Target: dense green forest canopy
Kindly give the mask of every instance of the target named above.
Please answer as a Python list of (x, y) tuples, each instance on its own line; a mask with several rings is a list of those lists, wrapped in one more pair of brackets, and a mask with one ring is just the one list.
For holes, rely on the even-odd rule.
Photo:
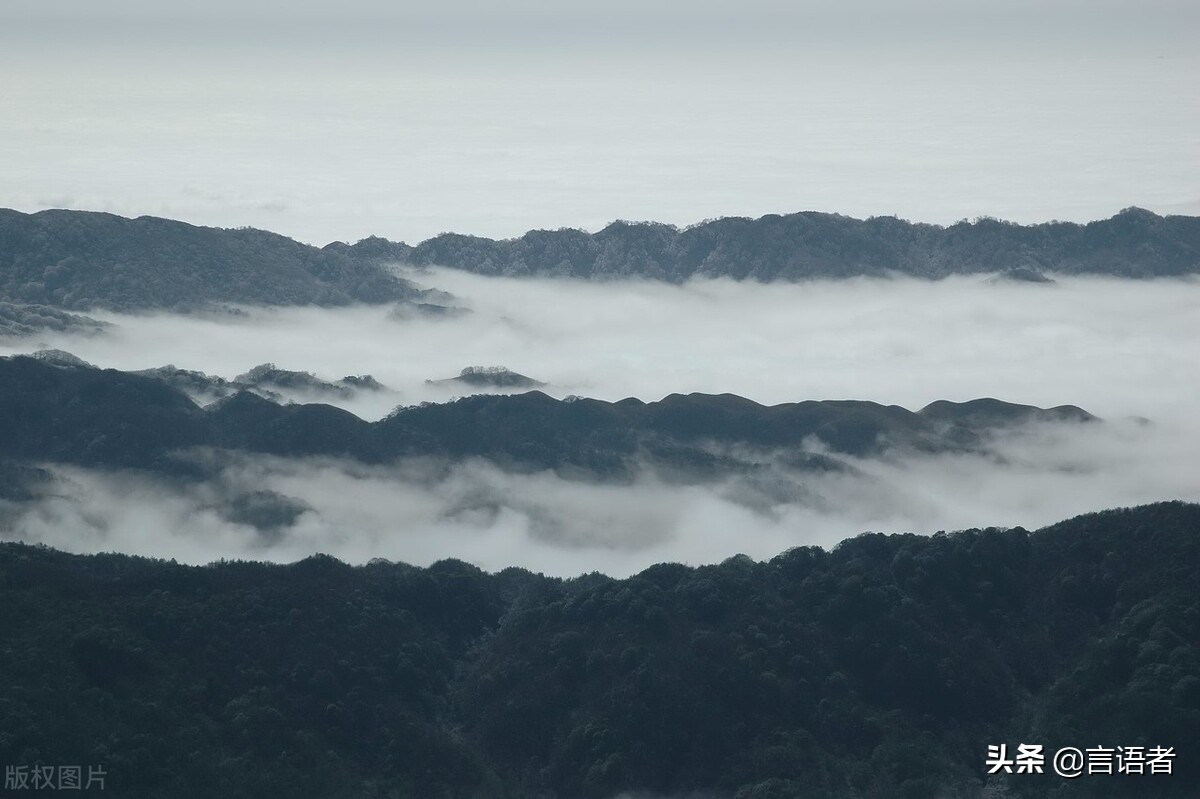
[[(931, 536), (863, 534), (830, 550), (799, 547), (763, 563), (739, 556), (710, 567), (660, 564), (622, 581), (595, 574), (562, 581), (512, 568), (492, 575), (455, 560), (420, 568), (378, 560), (355, 568), (320, 554), (289, 566), (227, 561), (199, 567), (112, 554), (80, 556), (14, 543), (0, 544), (0, 762), (7, 764), (95, 764), (105, 767), (108, 794), (125, 797), (437, 797), (607, 799), (627, 791), (654, 796), (771, 797), (1192, 797), (1200, 777), (1200, 507), (1176, 502), (1086, 515), (1041, 530), (979, 529)], [(988, 744), (1063, 746), (1171, 746), (1176, 752), (1172, 776), (986, 775)]]

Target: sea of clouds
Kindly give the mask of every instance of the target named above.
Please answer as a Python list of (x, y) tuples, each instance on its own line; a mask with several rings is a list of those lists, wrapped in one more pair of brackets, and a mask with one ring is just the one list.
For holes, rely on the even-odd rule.
[[(764, 559), (795, 545), (829, 545), (865, 530), (926, 533), (977, 526), (1039, 526), (1092, 510), (1166, 499), (1200, 500), (1200, 426), (1193, 412), (1200, 389), (1200, 282), (1189, 280), (1129, 281), (1060, 277), (1054, 285), (995, 282), (980, 276), (929, 282), (904, 279), (776, 284), (699, 281), (680, 286), (640, 282), (591, 283), (483, 278), (446, 269), (415, 274), (418, 281), (452, 292), (469, 313), (447, 318), (396, 318), (387, 307), (254, 309), (231, 315), (98, 315), (115, 327), (100, 336), (53, 335), (0, 342), (0, 355), (52, 346), (102, 367), (129, 370), (172, 364), (230, 378), (263, 361), (330, 379), (369, 372), (389, 388), (333, 401), (366, 418), (379, 419), (396, 406), (444, 400), (473, 390), (426, 384), (470, 365), (502, 365), (545, 382), (547, 394), (655, 400), (674, 392), (734, 393), (768, 404), (814, 399), (865, 399), (917, 409), (934, 400), (987, 397), (1042, 406), (1075, 404), (1105, 419), (1105, 424), (1025, 428), (997, 438), (986, 453), (894, 456), (851, 461), (852, 471), (819, 475), (776, 469), (749, 482), (743, 475), (703, 484), (665, 483), (648, 470), (629, 485), (591, 483), (547, 473), (515, 474), (482, 461), (412, 461), (386, 466), (231, 455), (215, 458), (207, 480), (179, 481), (140, 474), (53, 467), (62, 479), (38, 501), (3, 508), (4, 536), (80, 551), (123, 551), (203, 563), (223, 556), (290, 561), (321, 550), (356, 563), (379, 557), (421, 564), (453, 556), (493, 570), (513, 564), (565, 576), (594, 570), (627, 575), (658, 561), (715, 562), (740, 552)], [(254, 524), (228, 509), (254, 495), (279, 498), (293, 508), (284, 525)]]

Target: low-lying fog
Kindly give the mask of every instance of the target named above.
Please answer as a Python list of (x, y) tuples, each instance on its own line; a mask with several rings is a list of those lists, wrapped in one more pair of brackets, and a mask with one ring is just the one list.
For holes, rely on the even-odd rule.
[[(770, 475), (792, 491), (766, 493), (735, 478), (717, 485), (664, 485), (648, 476), (626, 487), (569, 482), (550, 474), (510, 475), (484, 463), (408, 463), (381, 470), (334, 462), (293, 462), (247, 456), (229, 459), (210, 483), (180, 485), (140, 476), (59, 469), (66, 482), (40, 502), (0, 509), (5, 537), (46, 543), (74, 551), (112, 550), (205, 562), (221, 557), (292, 560), (320, 550), (357, 563), (377, 556), (420, 564), (455, 556), (493, 570), (513, 564), (564, 575), (596, 570), (622, 576), (659, 561), (714, 562), (741, 551), (761, 559), (798, 544), (830, 545), (864, 530), (923, 532), (991, 525), (1035, 527), (1090, 510), (1167, 499), (1200, 500), (1200, 427), (1193, 415), (1200, 388), (1200, 282), (1059, 278), (1056, 285), (988, 282), (986, 278), (959, 278), (938, 282), (861, 280), (790, 285), (706, 281), (683, 285), (487, 279), (440, 269), (419, 276), (423, 283), (450, 291), (471, 313), (451, 318), (397, 320), (384, 308), (252, 310), (236, 316), (102, 315), (117, 327), (106, 335), (3, 342), (2, 354), (52, 347), (67, 350), (99, 366), (133, 370), (169, 363), (230, 378), (263, 361), (330, 379), (368, 372), (393, 390), (338, 403), (372, 419), (396, 406), (471, 392), (424, 384), (470, 365), (502, 365), (548, 383), (548, 394), (655, 400), (671, 392), (732, 392), (766, 403), (833, 398), (867, 399), (916, 409), (935, 399), (963, 400), (986, 396), (1044, 406), (1077, 404), (1111, 423), (1030, 430), (998, 440), (990, 455), (947, 455), (855, 462), (859, 475)], [(254, 491), (285, 504), (285, 523), (265, 523), (253, 516)]]
[(92, 314), (118, 326), (106, 336), (53, 335), (0, 342), (0, 355), (59, 347), (101, 367), (134, 370), (169, 364), (231, 378), (264, 361), (334, 380), (348, 374), (369, 373), (396, 391), (338, 403), (366, 418), (380, 418), (396, 405), (440, 400), (472, 390), (425, 385), (425, 380), (452, 377), (465, 365), (501, 365), (547, 383), (548, 394), (576, 394), (612, 400), (633, 396), (652, 401), (673, 392), (735, 393), (768, 404), (808, 399), (867, 399), (916, 409), (935, 399), (962, 400), (986, 396), (1038, 405), (1077, 404), (1101, 416), (1154, 413), (1194, 399), (1200, 335), (1200, 281), (1059, 278), (1058, 284), (994, 283), (977, 276), (936, 281), (863, 280), (776, 284), (714, 280), (674, 286), (657, 283), (588, 283), (560, 280), (490, 279), (452, 270), (434, 270), (416, 277), (421, 283), (450, 291), (472, 312), (449, 318), (393, 318), (390, 307), (247, 309), (242, 314), (209, 316)]

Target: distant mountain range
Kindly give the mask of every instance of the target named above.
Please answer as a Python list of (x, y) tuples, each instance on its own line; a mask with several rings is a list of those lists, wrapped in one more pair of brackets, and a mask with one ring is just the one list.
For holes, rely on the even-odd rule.
[(579, 399), (558, 400), (537, 391), (516, 395), (478, 395), (447, 403), (400, 408), (379, 422), (367, 422), (340, 408), (321, 404), (280, 404), (244, 390), (201, 409), (177, 385), (176, 372), (134, 374), (39, 358), (19, 356), (0, 359), (0, 452), (12, 460), (175, 470), (183, 468), (173, 455), (183, 449), (206, 447), (288, 456), (339, 456), (376, 464), (408, 456), (460, 458), (481, 457), (511, 469), (547, 469), (594, 478), (624, 479), (646, 465), (681, 479), (702, 479), (756, 468), (756, 457), (734, 449), (787, 453), (790, 469), (848, 469), (837, 456), (873, 456), (892, 450), (929, 452), (982, 450), (993, 431), (1026, 422), (1092, 422), (1095, 417), (1072, 405), (1047, 410), (986, 399), (964, 403), (936, 402), (917, 412), (865, 401), (813, 401), (766, 406), (732, 395), (675, 394), (656, 402)]
[(573, 229), (531, 231), (520, 237), (501, 241), (448, 232), (414, 246), (371, 237), (352, 245), (336, 242), (319, 249), (261, 230), (208, 228), (152, 217), (129, 219), (104, 213), (52, 210), (30, 214), (0, 209), (0, 302), (75, 310), (191, 309), (213, 303), (334, 306), (355, 303), (400, 303), (404, 309), (440, 309), (446, 294), (421, 291), (389, 270), (389, 264), (438, 265), (489, 275), (533, 275), (607, 279), (630, 277), (679, 282), (695, 277), (724, 277), (764, 281), (904, 275), (935, 279), (957, 274), (1000, 273), (1022, 280), (1041, 280), (1045, 273), (1109, 275), (1134, 278), (1186, 275), (1200, 272), (1200, 217), (1160, 216), (1132, 207), (1107, 220), (1081, 224), (1060, 222), (1023, 226), (985, 218), (944, 227), (883, 216), (864, 220), (817, 212), (713, 220), (682, 229), (665, 224), (616, 222), (593, 234)]
[(945, 227), (884, 217), (861, 220), (835, 214), (810, 212), (749, 218), (723, 218), (680, 229), (666, 224), (616, 222), (592, 235), (578, 230), (532, 231), (517, 239), (497, 240), (447, 233), (412, 247), (376, 239), (326, 247), (375, 259), (447, 266), (488, 275), (538, 275), (592, 278), (637, 277), (676, 282), (695, 277), (725, 277), (763, 281), (902, 275), (933, 279), (959, 274), (1008, 273), (1016, 279), (1040, 280), (1043, 272), (1108, 275), (1135, 278), (1192, 274), (1200, 271), (1200, 217), (1161, 216), (1139, 208), (1128, 208), (1110, 219), (1083, 224), (1060, 222), (1024, 226), (986, 218)]

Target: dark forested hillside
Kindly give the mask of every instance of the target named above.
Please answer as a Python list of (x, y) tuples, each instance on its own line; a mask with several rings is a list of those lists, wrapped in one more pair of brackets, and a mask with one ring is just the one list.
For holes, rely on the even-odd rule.
[(258, 230), (205, 228), (151, 216), (129, 219), (109, 214), (59, 210), (28, 214), (0, 209), (0, 301), (73, 309), (190, 309), (214, 302), (259, 305), (342, 305), (354, 302), (386, 302), (417, 297), (420, 292), (375, 263), (333, 251), (320, 250), (282, 236)]
[(352, 248), (367, 256), (454, 267), (483, 274), (518, 275), (553, 275), (592, 278), (640, 277), (677, 282), (693, 277), (727, 277), (765, 281), (898, 274), (937, 279), (949, 275), (1000, 272), (1038, 280), (1041, 271), (1138, 277), (1193, 274), (1200, 270), (1200, 218), (1179, 216), (1164, 217), (1132, 207), (1111, 218), (1082, 225), (1062, 222), (1023, 226), (987, 218), (944, 227), (883, 217), (859, 220), (835, 214), (809, 212), (757, 218), (724, 218), (681, 229), (662, 224), (617, 222), (592, 235), (576, 230), (532, 231), (519, 238), (499, 241), (457, 234), (443, 234), (406, 251), (370, 239)]
[[(426, 296), (384, 268), (386, 264), (442, 265), (490, 275), (553, 275), (587, 278), (638, 277), (676, 282), (695, 277), (727, 277), (765, 281), (897, 274), (936, 279), (949, 275), (1000, 272), (1025, 280), (1042, 279), (1042, 272), (1145, 277), (1193, 274), (1200, 270), (1200, 218), (1159, 215), (1132, 207), (1111, 218), (1083, 225), (1057, 222), (1024, 226), (986, 219), (944, 227), (889, 218), (858, 219), (816, 212), (713, 220), (682, 229), (663, 224), (616, 222), (593, 235), (579, 230), (532, 231), (519, 238), (500, 241), (449, 232), (413, 246), (372, 237), (351, 245), (336, 242), (320, 249), (260, 230), (206, 228), (154, 217), (128, 219), (108, 214), (60, 210), (28, 214), (0, 209), (0, 302), (70, 309), (191, 308), (213, 302), (277, 305), (410, 301)], [(408, 303), (410, 307), (437, 308), (434, 304)]]
[[(620, 795), (732, 797), (1191, 797), (1200, 781), (1200, 599), (1200, 506), (1168, 503), (1080, 517), (1039, 531), (990, 529), (929, 536), (863, 534), (832, 549), (797, 548), (761, 564), (740, 556), (710, 567), (661, 564), (623, 581), (596, 574), (563, 581), (512, 569), (491, 576), (455, 560), (419, 568), (379, 561), (353, 568), (321, 555), (286, 566), (227, 562), (200, 568), (117, 555), (77, 556), (19, 544), (0, 544), (0, 709), (0, 762), (13, 765), (92, 764), (105, 768), (107, 795), (127, 797), (438, 797), (604, 799)], [(986, 775), (987, 746), (1001, 745), (1174, 747), (1173, 775), (1090, 775), (1069, 782), (1053, 774)]]
[[(201, 409), (173, 384), (175, 372), (167, 373), (168, 382), (149, 375), (98, 369), (69, 361), (17, 356), (0, 359), (0, 453), (10, 458), (114, 467), (174, 468), (173, 454), (182, 448), (213, 447), (286, 456), (344, 456), (367, 462), (388, 462), (404, 456), (483, 457), (504, 465), (620, 478), (645, 462), (700, 476), (747, 465), (720, 449), (742, 445), (757, 450), (795, 449), (816, 440), (835, 454), (867, 456), (893, 449), (924, 451), (977, 451), (986, 445), (990, 431), (1027, 422), (1088, 422), (1094, 418), (1079, 408), (1067, 405), (1049, 410), (991, 400), (962, 403), (938, 402), (918, 412), (864, 401), (812, 401), (766, 406), (732, 395), (672, 395), (653, 403), (630, 398), (616, 403), (589, 399), (558, 400), (536, 391), (512, 396), (478, 395), (446, 403), (402, 408), (373, 424), (335, 407), (321, 404), (281, 405), (250, 392), (240, 392)], [(838, 462), (815, 457), (809, 465), (828, 469)]]

